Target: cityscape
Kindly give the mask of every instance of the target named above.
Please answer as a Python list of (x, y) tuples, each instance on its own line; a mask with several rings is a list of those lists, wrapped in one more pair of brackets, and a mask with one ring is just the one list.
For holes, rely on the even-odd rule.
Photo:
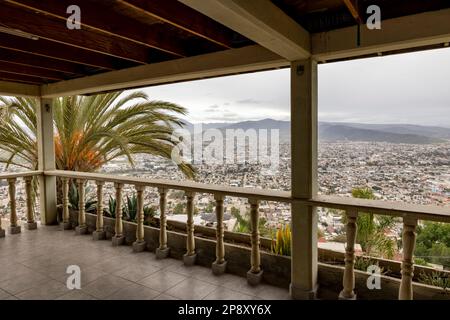
[[(450, 142), (430, 144), (403, 144), (383, 142), (339, 141), (320, 141), (318, 151), (318, 172), (319, 194), (333, 195), (351, 197), (353, 188), (370, 188), (377, 199), (427, 205), (450, 206)], [(279, 149), (279, 168), (275, 171), (269, 165), (259, 164), (205, 164), (195, 165), (196, 173), (196, 181), (208, 184), (290, 191), (290, 143), (281, 143)], [(148, 155), (136, 155), (134, 169), (124, 158), (112, 161), (103, 167), (101, 172), (113, 174), (173, 180), (185, 180), (184, 176), (173, 162)], [(336, 240), (346, 232), (340, 211), (318, 208), (319, 226), (321, 240), (318, 246), (344, 252), (344, 243)], [(289, 223), (291, 214), (289, 204), (284, 203), (261, 201), (260, 206), (260, 217), (266, 221), (265, 229), (274, 230)], [(214, 200), (213, 194), (197, 194), (195, 201), (197, 214), (195, 218), (195, 224), (215, 227)], [(238, 220), (231, 214), (232, 208), (248, 219), (247, 214), (249, 207), (246, 199), (227, 197), (224, 202), (225, 208), (224, 222), (226, 230), (234, 231)], [(168, 196), (167, 210), (168, 220), (186, 221), (187, 217), (180, 209), (180, 203), (186, 203), (181, 191), (171, 191)], [(0, 181), (0, 211), (7, 219), (8, 203), (7, 181)], [(153, 207), (157, 213), (159, 195), (155, 188), (146, 188), (144, 204)], [(20, 218), (25, 219), (25, 192), (23, 183), (19, 182), (17, 186), (18, 211)], [(106, 208), (110, 196), (114, 197), (115, 192), (113, 184), (106, 184), (104, 200)], [(390, 236), (400, 240), (401, 222), (390, 230)], [(87, 198), (95, 198), (95, 182), (89, 182), (87, 189)], [(135, 191), (133, 186), (125, 185), (124, 195), (132, 195)]]

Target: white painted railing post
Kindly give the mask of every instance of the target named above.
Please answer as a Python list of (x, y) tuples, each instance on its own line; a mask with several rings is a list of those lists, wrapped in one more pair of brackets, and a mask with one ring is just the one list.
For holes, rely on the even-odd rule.
[(339, 299), (346, 300), (356, 300), (356, 294), (354, 293), (355, 283), (354, 267), (355, 261), (355, 251), (354, 249), (356, 240), (357, 228), (357, 222), (358, 213), (356, 209), (350, 209), (346, 211), (347, 220), (346, 227), (346, 237), (347, 241), (345, 251), (345, 266), (343, 280), (343, 290), (340, 292)]
[(87, 232), (86, 218), (85, 211), (85, 190), (86, 180), (82, 179), (77, 179), (78, 191), (79, 202), (78, 207), (79, 210), (78, 215), (78, 225), (76, 228), (76, 233), (81, 235), (82, 234), (86, 234)]
[(160, 229), (159, 242), (159, 246), (156, 250), (156, 257), (159, 259), (163, 259), (168, 257), (170, 253), (170, 249), (167, 245), (167, 223), (166, 210), (167, 198), (166, 200), (167, 194), (167, 189), (163, 188), (159, 188), (160, 202)]
[(62, 183), (63, 210), (62, 217), (62, 228), (63, 230), (67, 230), (71, 228), (70, 218), (69, 207), (69, 178), (62, 177), (61, 179)]
[(114, 184), (116, 191), (116, 202), (115, 223), (115, 233), (113, 237), (112, 238), (112, 245), (115, 246), (123, 245), (125, 238), (123, 235), (123, 224), (122, 217), (123, 213), (122, 206), (122, 195), (123, 183), (116, 183)]
[(216, 208), (216, 219), (217, 223), (216, 228), (216, 258), (215, 262), (213, 262), (212, 266), (212, 270), (214, 274), (219, 275), (225, 273), (227, 264), (227, 262), (225, 259), (224, 233), (223, 217), (224, 215), (224, 204), (223, 206), (224, 199), (224, 195), (220, 194), (215, 194)]
[(33, 230), (37, 229), (37, 223), (35, 222), (34, 215), (34, 207), (32, 191), (32, 183), (33, 177), (26, 177), (24, 178), (25, 182), (25, 186), (26, 194), (27, 200), (26, 198), (27, 208), (27, 222), (25, 226), (27, 230)]
[(185, 265), (195, 265), (197, 255), (195, 249), (194, 223), (194, 200), (195, 192), (186, 192), (185, 194), (187, 201), (186, 206), (187, 218), (187, 222), (186, 226), (187, 236), (186, 245), (187, 251), (185, 255), (183, 256), (183, 260)]
[(247, 273), (247, 280), (250, 285), (256, 285), (260, 283), (262, 279), (263, 272), (261, 268), (260, 249), (259, 221), (259, 201), (256, 199), (249, 199), (250, 207), (251, 231), (251, 244), (252, 248), (251, 255), (251, 269)]
[(146, 247), (146, 243), (144, 239), (144, 196), (145, 186), (139, 185), (135, 186), (137, 193), (137, 211), (136, 215), (137, 219), (136, 240), (133, 244), (133, 252), (140, 252), (144, 251)]
[(10, 218), (10, 222), (9, 233), (12, 234), (16, 234), (21, 232), (21, 227), (18, 225), (17, 220), (16, 199), (16, 178), (9, 178), (8, 181), (9, 190), (9, 194)]
[(105, 182), (103, 181), (96, 181), (97, 191), (97, 208), (96, 225), (96, 229), (93, 233), (93, 239), (96, 240), (102, 240), (106, 238), (106, 233), (104, 229), (103, 204), (103, 189)]
[(414, 267), (413, 262), (413, 255), (415, 246), (416, 234), (417, 218), (409, 218), (403, 217), (403, 232), (402, 236), (403, 250), (403, 257), (402, 261), (401, 272), (402, 276), (399, 291), (399, 300), (413, 300), (413, 289), (412, 284)]

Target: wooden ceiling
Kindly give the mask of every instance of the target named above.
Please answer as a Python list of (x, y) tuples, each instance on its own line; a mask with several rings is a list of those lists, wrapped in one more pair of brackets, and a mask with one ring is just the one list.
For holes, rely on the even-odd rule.
[[(0, 0), (0, 80), (32, 84), (46, 84), (130, 67), (253, 45), (252, 41), (222, 25), (208, 17), (175, 0)], [(354, 25), (366, 19), (365, 9), (370, 3), (381, 6), (383, 19), (450, 7), (450, 1), (445, 0), (295, 0), (271, 0), (283, 11), (311, 33), (325, 31)], [(81, 30), (70, 30), (65, 26), (69, 15), (66, 11), (68, 6), (76, 4), (81, 8)], [(5, 28), (23, 31), (25, 36), (4, 32)]]
[(373, 5), (379, 6), (381, 10), (381, 19), (384, 20), (409, 15), (430, 11), (438, 10), (450, 7), (450, 0), (270, 0), (275, 4), (304, 28), (311, 33), (325, 32), (332, 30), (355, 25), (367, 21), (368, 15), (366, 11), (368, 6)]

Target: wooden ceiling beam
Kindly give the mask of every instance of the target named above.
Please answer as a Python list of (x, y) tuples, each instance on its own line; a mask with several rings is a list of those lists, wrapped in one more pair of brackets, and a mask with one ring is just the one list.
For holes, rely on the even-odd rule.
[(57, 71), (69, 74), (78, 75), (82, 75), (83, 73), (81, 66), (72, 63), (66, 62), (60, 60), (48, 58), (41, 56), (37, 56), (32, 54), (0, 48), (0, 61), (7, 62), (27, 66), (33, 66), (39, 68), (50, 70)]
[(9, 73), (4, 72), (0, 71), (0, 80), (24, 83), (33, 84), (42, 84), (46, 82), (44, 79), (42, 79), (35, 77), (24, 75)]
[(185, 5), (175, 0), (118, 0), (116, 1), (133, 9), (176, 27), (199, 37), (203, 38), (224, 48), (228, 49), (233, 47), (233, 32), (229, 29)]
[(41, 38), (78, 48), (130, 61), (143, 64), (149, 63), (156, 60), (156, 56), (153, 55), (152, 49), (132, 42), (119, 39), (112, 39), (112, 37), (98, 32), (90, 31), (85, 28), (71, 30), (67, 29), (66, 22), (55, 18), (21, 8), (6, 4), (2, 4), (0, 12), (0, 18), (3, 26), (23, 31)]
[[(156, 25), (151, 27), (138, 21), (117, 13), (92, 1), (84, 0), (79, 0), (75, 3), (80, 7), (82, 14), (81, 27), (87, 27), (106, 34), (110, 36), (116, 37), (168, 53), (178, 57), (183, 57), (187, 56), (187, 52), (181, 42), (174, 38), (168, 35), (164, 35), (159, 25)], [(36, 0), (5, 0), (9, 3), (60, 19), (66, 21), (68, 17), (66, 9), (75, 2), (71, 0), (45, 1)]]
[(112, 57), (93, 52), (91, 52), (77, 48), (67, 46), (63, 44), (50, 41), (44, 39), (34, 40), (23, 38), (6, 34), (0, 33), (0, 48), (3, 48), (30, 54), (42, 56), (49, 58), (63, 60), (68, 62), (82, 64), (87, 66), (109, 70), (114, 70), (135, 65), (135, 64)]
[(362, 24), (362, 19), (359, 12), (358, 1), (356, 0), (343, 0), (344, 3), (347, 8), (351, 14), (358, 24)]
[(307, 31), (269, 0), (260, 0), (256, 1), (242, 0), (179, 0), (179, 1), (228, 27), (233, 30), (284, 58), (291, 61), (303, 59), (310, 57), (310, 35)]
[(0, 79), (0, 95), (5, 96), (12, 96), (31, 97), (35, 97), (40, 95), (40, 87), (37, 85), (33, 85), (14, 82), (8, 81), (1, 81)]
[(8, 62), (0, 61), (0, 71), (11, 73), (31, 76), (40, 78), (44, 78), (52, 80), (63, 80), (67, 78), (63, 75), (65, 74), (55, 71), (42, 69), (31, 66), (26, 66), (12, 63)]
[(236, 49), (227, 50), (191, 57), (183, 58), (121, 70), (108, 72), (92, 76), (58, 82), (41, 87), (42, 98), (50, 98), (81, 94), (90, 94), (118, 90), (122, 90), (146, 86), (194, 80), (235, 74), (279, 68), (289, 66), (289, 62), (272, 52), (258, 45), (254, 45)]

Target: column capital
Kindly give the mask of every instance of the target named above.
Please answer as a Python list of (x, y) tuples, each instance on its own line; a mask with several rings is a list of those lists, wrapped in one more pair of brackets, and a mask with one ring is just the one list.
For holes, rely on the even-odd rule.
[(8, 178), (7, 180), (9, 184), (15, 183), (17, 180), (18, 179), (14, 177), (12, 178)]
[(225, 197), (225, 195), (221, 193), (215, 193), (214, 196), (215, 201), (223, 201)]
[(136, 184), (135, 187), (136, 191), (141, 192), (143, 192), (145, 190), (146, 186), (141, 184)]

